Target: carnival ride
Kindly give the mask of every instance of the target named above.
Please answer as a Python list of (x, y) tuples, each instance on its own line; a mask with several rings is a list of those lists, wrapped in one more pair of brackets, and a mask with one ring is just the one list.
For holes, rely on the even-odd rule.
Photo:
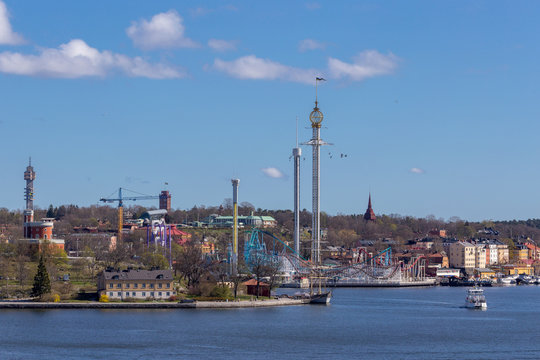
[(357, 256), (350, 264), (336, 265), (331, 264), (321, 265), (316, 265), (302, 257), (284, 242), (270, 232), (257, 228), (246, 231), (247, 237), (244, 248), (244, 259), (247, 267), (251, 269), (256, 264), (263, 262), (276, 264), (285, 282), (293, 286), (302, 278), (309, 277), (325, 277), (327, 286), (405, 286), (429, 284), (430, 280), (426, 278), (425, 268), (426, 260), (424, 256), (415, 257), (407, 264), (392, 257), (392, 249), (389, 247), (374, 255), (361, 248)]

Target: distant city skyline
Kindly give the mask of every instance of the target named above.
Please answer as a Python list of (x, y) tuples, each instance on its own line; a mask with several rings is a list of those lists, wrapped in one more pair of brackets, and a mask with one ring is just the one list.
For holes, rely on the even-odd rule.
[[(187, 209), (196, 205), (217, 206), (232, 196), (230, 178), (240, 178), (239, 200), (264, 209), (293, 209), (293, 161), (290, 154), (296, 143), (296, 117), (299, 143), (311, 139), (309, 116), (315, 101), (315, 76), (327, 79), (318, 88), (319, 106), (325, 117), (320, 137), (335, 145), (321, 148), (321, 210), (330, 214), (364, 214), (371, 191), (374, 213), (421, 217), (430, 215), (447, 220), (453, 216), (472, 221), (540, 218), (540, 193), (536, 192), (540, 169), (537, 137), (540, 127), (538, 58), (540, 54), (538, 14), (540, 6), (537, 2), (479, 1), (461, 3), (377, 1), (357, 3), (322, 1), (291, 2), (211, 1), (192, 2), (162, 1), (61, 1), (53, 2), (0, 0), (0, 142), (2, 169), (0, 180), (0, 207), (22, 210), (25, 206), (23, 174), (30, 155), (36, 172), (34, 206), (91, 205), (121, 187), (156, 196), (164, 189), (171, 191), (173, 208)], [(311, 210), (311, 149), (304, 145), (301, 166), (301, 209)], [(157, 201), (136, 203), (145, 206), (158, 206)]]

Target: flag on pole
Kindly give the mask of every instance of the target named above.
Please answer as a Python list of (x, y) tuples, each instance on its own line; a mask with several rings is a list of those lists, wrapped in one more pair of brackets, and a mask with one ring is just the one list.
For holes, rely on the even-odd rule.
[(325, 81), (327, 80), (321, 77), (316, 77), (316, 81)]

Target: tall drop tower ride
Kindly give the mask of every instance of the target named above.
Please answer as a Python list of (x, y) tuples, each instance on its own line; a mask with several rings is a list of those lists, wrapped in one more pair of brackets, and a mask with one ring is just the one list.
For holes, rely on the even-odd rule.
[(309, 117), (313, 132), (312, 139), (303, 144), (313, 146), (313, 160), (312, 183), (312, 228), (311, 251), (311, 261), (315, 264), (320, 264), (321, 260), (320, 253), (320, 169), (320, 146), (329, 144), (323, 141), (320, 137), (321, 124), (323, 120), (323, 113), (318, 109), (317, 86), (319, 81), (326, 81), (322, 78), (316, 78), (316, 95), (315, 106)]
[(238, 179), (231, 179), (232, 184), (233, 188), (233, 244), (232, 251), (233, 249), (232, 260), (232, 274), (236, 276), (238, 269), (238, 188), (240, 180)]
[(293, 150), (292, 154), (294, 158), (294, 250), (299, 257), (300, 255), (300, 228), (299, 219), (300, 197), (300, 168), (301, 148), (298, 147), (298, 128), (296, 134), (296, 146)]

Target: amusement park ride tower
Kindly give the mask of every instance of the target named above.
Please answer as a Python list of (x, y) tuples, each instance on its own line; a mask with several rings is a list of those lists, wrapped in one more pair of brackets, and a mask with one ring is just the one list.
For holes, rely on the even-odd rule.
[(326, 81), (322, 78), (316, 78), (316, 95), (315, 106), (310, 115), (310, 120), (313, 131), (312, 139), (303, 145), (309, 145), (313, 147), (313, 162), (312, 185), (312, 218), (311, 261), (315, 264), (320, 264), (321, 257), (320, 256), (320, 198), (320, 146), (325, 145), (330, 145), (322, 140), (320, 137), (321, 124), (323, 120), (323, 113), (318, 109), (317, 86), (319, 81)]
[(296, 147), (294, 148), (292, 153), (294, 158), (294, 250), (297, 255), (300, 255), (300, 226), (299, 219), (300, 197), (300, 168), (301, 148), (298, 147), (298, 120), (297, 120), (296, 143)]
[(231, 179), (232, 184), (233, 188), (233, 244), (232, 251), (233, 249), (232, 260), (232, 274), (237, 276), (238, 266), (238, 190), (240, 179)]

